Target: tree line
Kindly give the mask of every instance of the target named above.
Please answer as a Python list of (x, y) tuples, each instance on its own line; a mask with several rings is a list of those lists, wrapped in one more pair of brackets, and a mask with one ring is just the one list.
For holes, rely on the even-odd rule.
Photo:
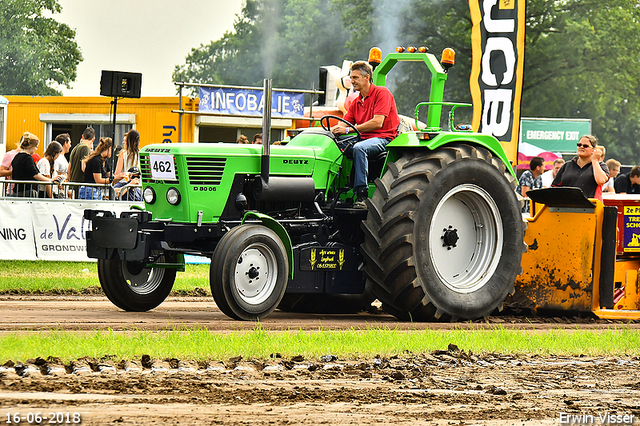
[[(273, 78), (274, 87), (307, 88), (317, 82), (319, 65), (341, 65), (343, 59), (357, 60), (366, 59), (370, 47), (379, 46), (387, 53), (399, 45), (424, 45), (438, 55), (447, 46), (456, 50), (456, 66), (449, 72), (445, 100), (471, 102), (469, 79), (471, 68), (471, 21), (468, 2), (456, 0), (248, 0), (236, 19), (233, 30), (220, 39), (192, 49), (184, 63), (175, 67), (174, 80), (216, 84), (260, 85), (265, 77)], [(525, 67), (522, 106), (522, 117), (569, 118), (591, 118), (593, 132), (607, 149), (607, 157), (617, 159), (624, 164), (640, 164), (640, 104), (637, 100), (640, 86), (640, 7), (637, 0), (527, 0), (526, 13)], [(423, 64), (402, 64), (393, 74), (390, 82), (401, 113), (412, 116), (415, 105), (427, 97), (430, 77)]]
[[(193, 48), (182, 64), (176, 65), (172, 79), (198, 83), (260, 86), (265, 77), (272, 78), (274, 87), (309, 89), (318, 79), (318, 68), (323, 65), (340, 65), (344, 59), (365, 60), (371, 46), (380, 46), (385, 54), (399, 45), (424, 45), (437, 55), (447, 46), (456, 50), (456, 65), (449, 74), (444, 100), (470, 102), (469, 81), (471, 66), (471, 21), (468, 1), (454, 0), (246, 0), (234, 23), (234, 29), (219, 39)], [(640, 164), (640, 105), (637, 101), (640, 83), (640, 4), (635, 0), (527, 0), (524, 85), (521, 109), (523, 117), (568, 118), (588, 118), (592, 120), (592, 131), (607, 148), (607, 157), (617, 159), (624, 164)], [(44, 95), (61, 94), (56, 88), (75, 81), (77, 66), (82, 59), (73, 29), (46, 16), (45, 12), (60, 12), (59, 0), (1, 0), (0, 7), (0, 94)], [(412, 116), (415, 104), (426, 99), (429, 89), (430, 77), (424, 65), (403, 63), (387, 78), (402, 114)]]
[(75, 31), (66, 24), (56, 21), (51, 15), (62, 12), (58, 0), (0, 0), (0, 95), (32, 95), (36, 96), (53, 95), (62, 95), (56, 87), (67, 86), (77, 78), (77, 66), (84, 59), (75, 40)]

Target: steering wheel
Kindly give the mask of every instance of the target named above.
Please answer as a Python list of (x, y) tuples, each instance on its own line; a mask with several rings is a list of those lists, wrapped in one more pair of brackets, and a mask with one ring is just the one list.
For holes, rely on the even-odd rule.
[(338, 120), (354, 130), (355, 134), (351, 136), (344, 137), (340, 139), (336, 139), (336, 142), (346, 143), (347, 144), (344, 149), (340, 149), (343, 151), (353, 144), (361, 138), (361, 133), (355, 128), (355, 124), (351, 123), (347, 121), (341, 117), (330, 115), (326, 115), (321, 117), (319, 121), (322, 128), (327, 131), (331, 133), (331, 127), (329, 124), (329, 120), (332, 119)]

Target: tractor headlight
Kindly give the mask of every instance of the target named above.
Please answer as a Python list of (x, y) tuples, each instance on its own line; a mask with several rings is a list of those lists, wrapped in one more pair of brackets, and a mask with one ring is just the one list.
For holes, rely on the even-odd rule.
[(179, 191), (175, 188), (172, 187), (167, 191), (166, 198), (169, 204), (174, 205), (175, 205), (179, 204), (180, 200), (180, 195)]
[(151, 204), (155, 203), (156, 199), (156, 195), (154, 190), (150, 187), (146, 187), (148, 188), (145, 188), (143, 194), (144, 200), (147, 204)]

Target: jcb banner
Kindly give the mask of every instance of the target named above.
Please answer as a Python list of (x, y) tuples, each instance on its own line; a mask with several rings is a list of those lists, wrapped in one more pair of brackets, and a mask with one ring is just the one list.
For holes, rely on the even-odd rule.
[(472, 23), (472, 43), (473, 59), (470, 84), (474, 110), (473, 123), (474, 131), (495, 136), (503, 145), (510, 159), (516, 159), (519, 133), (520, 110), (524, 61), (525, 19), (525, 0), (469, 0)]

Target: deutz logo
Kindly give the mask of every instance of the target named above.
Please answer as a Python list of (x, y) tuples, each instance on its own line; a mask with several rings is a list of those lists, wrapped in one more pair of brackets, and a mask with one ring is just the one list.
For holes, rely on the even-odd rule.
[(302, 165), (304, 164), (305, 165), (309, 164), (309, 160), (307, 159), (284, 159), (283, 162), (283, 164)]

